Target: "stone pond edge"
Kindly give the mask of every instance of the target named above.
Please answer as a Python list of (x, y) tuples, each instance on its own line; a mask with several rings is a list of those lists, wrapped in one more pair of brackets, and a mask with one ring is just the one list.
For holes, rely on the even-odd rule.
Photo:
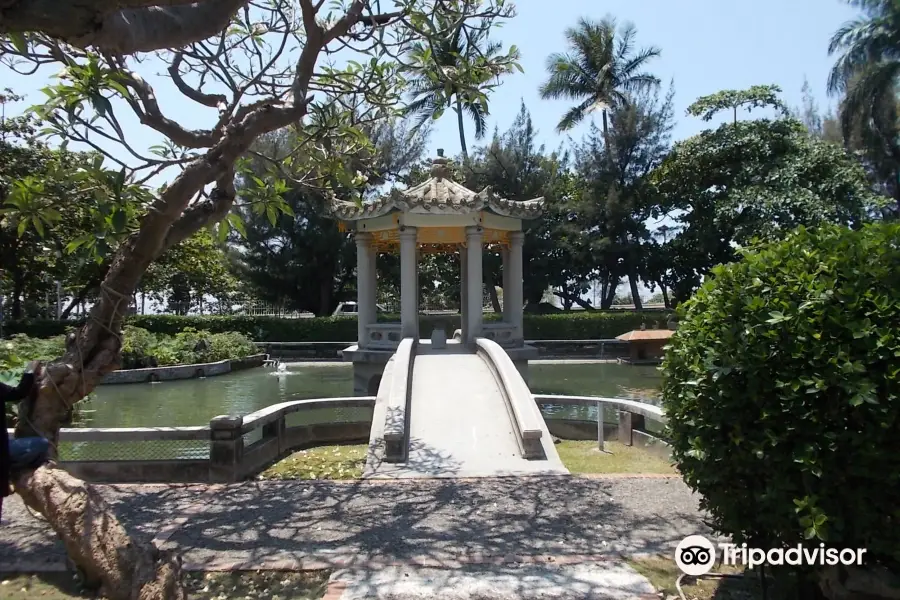
[(129, 384), (169, 381), (224, 375), (235, 371), (239, 371), (262, 366), (268, 355), (261, 353), (238, 359), (228, 359), (217, 362), (122, 370), (118, 370), (110, 373), (103, 378), (100, 385)]

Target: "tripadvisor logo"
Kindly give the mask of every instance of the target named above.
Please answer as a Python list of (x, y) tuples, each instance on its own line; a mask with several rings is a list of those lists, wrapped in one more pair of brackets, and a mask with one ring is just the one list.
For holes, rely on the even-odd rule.
[[(722, 561), (723, 565), (744, 566), (751, 569), (757, 566), (803, 565), (812, 566), (833, 566), (838, 565), (861, 566), (866, 549), (839, 548), (826, 548), (824, 544), (813, 547), (805, 547), (801, 544), (786, 548), (775, 548), (767, 550), (729, 543), (721, 543), (717, 545), (722, 552)], [(682, 572), (691, 576), (698, 576), (709, 573), (717, 558), (716, 546), (704, 536), (694, 535), (685, 538), (676, 546), (674, 561)]]

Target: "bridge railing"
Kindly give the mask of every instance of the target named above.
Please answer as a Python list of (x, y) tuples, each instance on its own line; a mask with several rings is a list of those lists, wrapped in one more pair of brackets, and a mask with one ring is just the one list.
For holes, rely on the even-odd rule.
[[(207, 426), (120, 428), (67, 428), (60, 431), (60, 462), (73, 474), (89, 481), (120, 482), (232, 482), (250, 477), (297, 450), (321, 445), (344, 443), (368, 443), (375, 396), (299, 400), (280, 403), (243, 416), (217, 416)], [(644, 446), (652, 451), (668, 455), (668, 448), (659, 433), (666, 424), (662, 408), (630, 399), (536, 394), (535, 398), (552, 434), (563, 439), (596, 439), (600, 445), (615, 437), (623, 444)], [(604, 407), (615, 411), (615, 419), (603, 418), (610, 413)]]

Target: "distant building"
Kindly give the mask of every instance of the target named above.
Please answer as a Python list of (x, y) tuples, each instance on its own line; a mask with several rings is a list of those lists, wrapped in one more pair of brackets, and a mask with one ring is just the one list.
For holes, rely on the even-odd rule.
[(664, 356), (664, 348), (674, 331), (670, 329), (643, 329), (633, 331), (617, 336), (618, 340), (629, 342), (629, 359), (623, 359), (632, 364), (658, 364)]

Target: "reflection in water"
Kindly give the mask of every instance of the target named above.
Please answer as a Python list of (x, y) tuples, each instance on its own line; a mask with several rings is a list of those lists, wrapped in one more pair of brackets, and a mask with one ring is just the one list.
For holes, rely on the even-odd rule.
[[(352, 366), (310, 363), (289, 366), (282, 364), (286, 370), (281, 372), (261, 368), (218, 377), (151, 384), (137, 384), (100, 386), (91, 407), (92, 411), (79, 426), (98, 427), (136, 427), (205, 425), (214, 416), (226, 414), (244, 415), (276, 403), (292, 400), (329, 397), (353, 396)], [(534, 393), (618, 397), (626, 397), (656, 403), (660, 376), (655, 367), (612, 364), (536, 364), (530, 366), (531, 386)], [(556, 414), (560, 411), (573, 418), (595, 418), (596, 413), (594, 407), (548, 407), (544, 412)]]

